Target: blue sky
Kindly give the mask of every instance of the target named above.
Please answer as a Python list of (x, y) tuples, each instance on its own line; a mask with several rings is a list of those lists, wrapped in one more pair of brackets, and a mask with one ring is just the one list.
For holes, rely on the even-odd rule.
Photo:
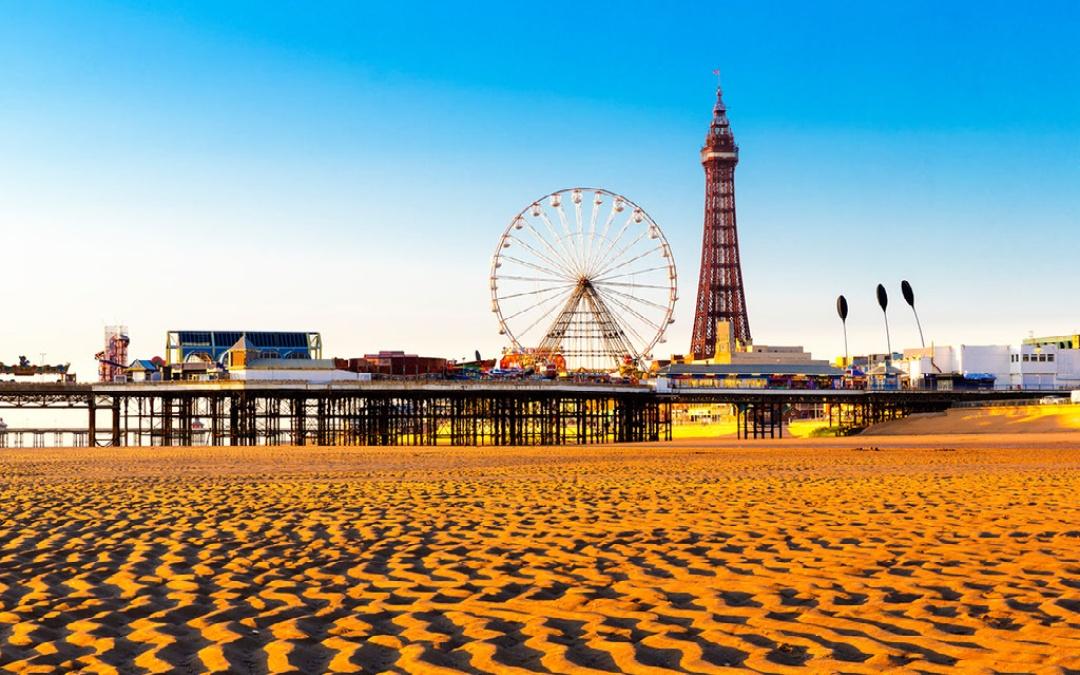
[(679, 267), (681, 291), (668, 348), (682, 352), (689, 341), (701, 233), (703, 176), (697, 155), (712, 109), (715, 68), (720, 68), (741, 158), (736, 181), (738, 215), (752, 331), (758, 343), (806, 345), (823, 357), (843, 350), (832, 302), (840, 291), (849, 296), (852, 351), (881, 351), (884, 340), (872, 289), (881, 280), (894, 292), (893, 344), (913, 347), (918, 334), (899, 302), (899, 280), (913, 281), (928, 339), (941, 343), (1005, 343), (1028, 334), (1080, 330), (1080, 49), (1080, 8), (1074, 3), (1041, 3), (1030, 9), (1007, 3), (713, 3), (514, 6), (510, 3), (363, 7), (355, 3), (21, 3), (0, 1), (0, 227), (5, 245), (0, 360), (46, 352), (48, 361), (70, 361), (88, 378), (105, 323), (127, 322), (139, 357), (160, 354), (169, 327), (321, 329), (330, 354), (348, 356), (392, 347), (454, 357), (502, 347), (488, 304), (488, 258), (508, 218), (540, 195), (572, 185), (603, 186), (642, 204), (668, 234)]

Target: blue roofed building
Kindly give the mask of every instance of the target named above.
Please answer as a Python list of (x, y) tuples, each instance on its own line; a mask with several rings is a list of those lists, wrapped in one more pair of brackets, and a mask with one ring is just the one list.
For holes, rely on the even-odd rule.
[(322, 336), (316, 332), (244, 331), (172, 330), (167, 332), (166, 361), (169, 365), (202, 364), (211, 367), (223, 366), (225, 354), (243, 338), (248, 350), (255, 352), (259, 358), (274, 359), (322, 359)]
[(159, 381), (161, 378), (161, 372), (160, 361), (156, 361), (151, 359), (135, 359), (125, 370), (125, 374), (130, 382), (140, 382)]

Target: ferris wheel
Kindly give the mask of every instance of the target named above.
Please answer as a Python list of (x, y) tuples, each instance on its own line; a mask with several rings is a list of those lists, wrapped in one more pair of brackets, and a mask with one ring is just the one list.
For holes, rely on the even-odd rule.
[(513, 217), (500, 237), (491, 265), (490, 283), (492, 306), (501, 330), (516, 351), (565, 360), (567, 370), (612, 370), (629, 360), (642, 366), (651, 358), (654, 346), (663, 341), (677, 298), (677, 276), (671, 249), (660, 228), (645, 211), (625, 197), (603, 189), (576, 188), (557, 191), (534, 202)]

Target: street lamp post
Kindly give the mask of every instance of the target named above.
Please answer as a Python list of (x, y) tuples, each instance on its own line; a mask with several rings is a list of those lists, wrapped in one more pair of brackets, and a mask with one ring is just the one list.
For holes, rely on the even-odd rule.
[(915, 305), (915, 300), (913, 290), (910, 284), (906, 279), (901, 282), (901, 288), (904, 299), (911, 308), (915, 318), (920, 338), (921, 347), (925, 348), (925, 342), (921, 325)]
[(876, 290), (878, 303), (882, 310), (884, 318), (888, 350), (886, 358), (886, 367), (891, 365), (892, 350), (891, 347), (891, 335), (890, 337), (887, 315), (888, 296), (885, 287), (879, 283)]
[(848, 347), (848, 341), (846, 329), (846, 319), (848, 315), (848, 304), (845, 297), (842, 294), (838, 296), (836, 304), (837, 312), (842, 322), (844, 341), (844, 363), (845, 369), (848, 365), (849, 356)]

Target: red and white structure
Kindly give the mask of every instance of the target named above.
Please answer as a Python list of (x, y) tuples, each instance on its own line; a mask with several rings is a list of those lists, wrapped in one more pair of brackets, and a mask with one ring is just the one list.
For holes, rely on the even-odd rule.
[(734, 171), (738, 161), (738, 148), (731, 130), (719, 85), (713, 117), (700, 155), (706, 180), (703, 244), (699, 283), (690, 353), (697, 360), (712, 358), (716, 349), (718, 320), (731, 323), (735, 339), (745, 345), (751, 343), (751, 338), (742, 276), (737, 233), (734, 191)]
[(104, 333), (104, 350), (96, 354), (96, 359), (99, 364), (99, 381), (109, 383), (123, 380), (128, 363), (128, 349), (130, 342), (127, 326), (107, 326)]

